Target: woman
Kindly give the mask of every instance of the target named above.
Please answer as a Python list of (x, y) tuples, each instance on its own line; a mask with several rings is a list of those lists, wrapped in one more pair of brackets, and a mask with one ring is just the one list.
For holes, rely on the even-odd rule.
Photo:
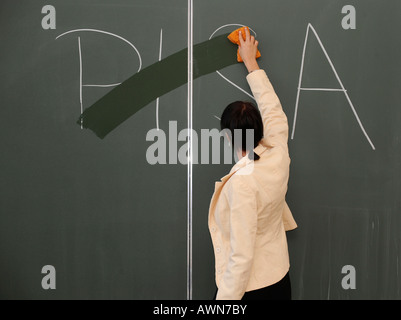
[(239, 154), (241, 158), (226, 176), (216, 183), (215, 190), (209, 207), (209, 225), (215, 256), (216, 282), (217, 288), (216, 300), (263, 299), (291, 299), (291, 289), (289, 277), (289, 256), (285, 231), (295, 229), (297, 226), (285, 201), (288, 181), (290, 160), (288, 152), (288, 122), (279, 100), (265, 72), (259, 69), (256, 57), (258, 43), (246, 27), (246, 36), (245, 40), (240, 36), (239, 52), (248, 71), (247, 80), (258, 105), (260, 112), (250, 103), (238, 102), (231, 104), (225, 109), (221, 118), (222, 129), (228, 129), (231, 133), (231, 142), (233, 146), (234, 129), (254, 129), (254, 144), (251, 150), (243, 143)]

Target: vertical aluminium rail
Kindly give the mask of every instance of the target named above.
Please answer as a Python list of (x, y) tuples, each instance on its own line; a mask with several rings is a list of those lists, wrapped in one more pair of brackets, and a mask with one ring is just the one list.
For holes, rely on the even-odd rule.
[(193, 139), (192, 134), (193, 122), (192, 124), (193, 113), (192, 115), (193, 109), (193, 0), (188, 0), (188, 71), (187, 112), (188, 137), (189, 141), (188, 146), (187, 181), (187, 300), (192, 300), (192, 182), (193, 156), (192, 143)]

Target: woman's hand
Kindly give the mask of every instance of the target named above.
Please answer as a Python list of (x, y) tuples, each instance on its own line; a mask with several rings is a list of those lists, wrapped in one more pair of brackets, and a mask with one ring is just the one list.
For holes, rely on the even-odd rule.
[(256, 58), (258, 43), (259, 42), (255, 40), (255, 37), (250, 35), (249, 27), (245, 27), (245, 40), (243, 40), (242, 34), (240, 30), (239, 35), (239, 39), (240, 43), (239, 48), (239, 53), (243, 60), (248, 72), (251, 72), (259, 69), (258, 62), (257, 64)]

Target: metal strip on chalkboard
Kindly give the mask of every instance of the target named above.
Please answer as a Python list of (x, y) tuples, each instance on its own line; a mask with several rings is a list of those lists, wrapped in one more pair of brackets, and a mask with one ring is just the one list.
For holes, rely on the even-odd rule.
[(188, 153), (187, 176), (187, 300), (192, 300), (192, 176), (193, 162), (192, 143), (193, 139), (192, 135), (193, 121), (193, 70), (193, 0), (188, 0), (188, 81), (187, 88), (188, 88), (187, 95), (188, 98), (187, 103), (187, 108), (188, 140)]

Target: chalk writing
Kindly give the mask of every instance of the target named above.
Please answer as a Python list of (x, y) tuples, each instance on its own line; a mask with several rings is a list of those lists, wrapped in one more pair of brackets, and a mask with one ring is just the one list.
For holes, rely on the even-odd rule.
[[(309, 23), (307, 27), (306, 35), (303, 50), (302, 56), (301, 67), (299, 77), (298, 89), (297, 93), (293, 126), (292, 130), (291, 139), (294, 139), (295, 130), (299, 104), (300, 92), (304, 90), (309, 91), (326, 91), (330, 92), (337, 91), (343, 92), (352, 111), (363, 133), (374, 151), (375, 147), (367, 133), (363, 125), (347, 92), (324, 46), (321, 40), (313, 26)], [(316, 38), (336, 78), (341, 88), (302, 88), (302, 79), (304, 68), (304, 63), (307, 44), (309, 33), (311, 29)]]

